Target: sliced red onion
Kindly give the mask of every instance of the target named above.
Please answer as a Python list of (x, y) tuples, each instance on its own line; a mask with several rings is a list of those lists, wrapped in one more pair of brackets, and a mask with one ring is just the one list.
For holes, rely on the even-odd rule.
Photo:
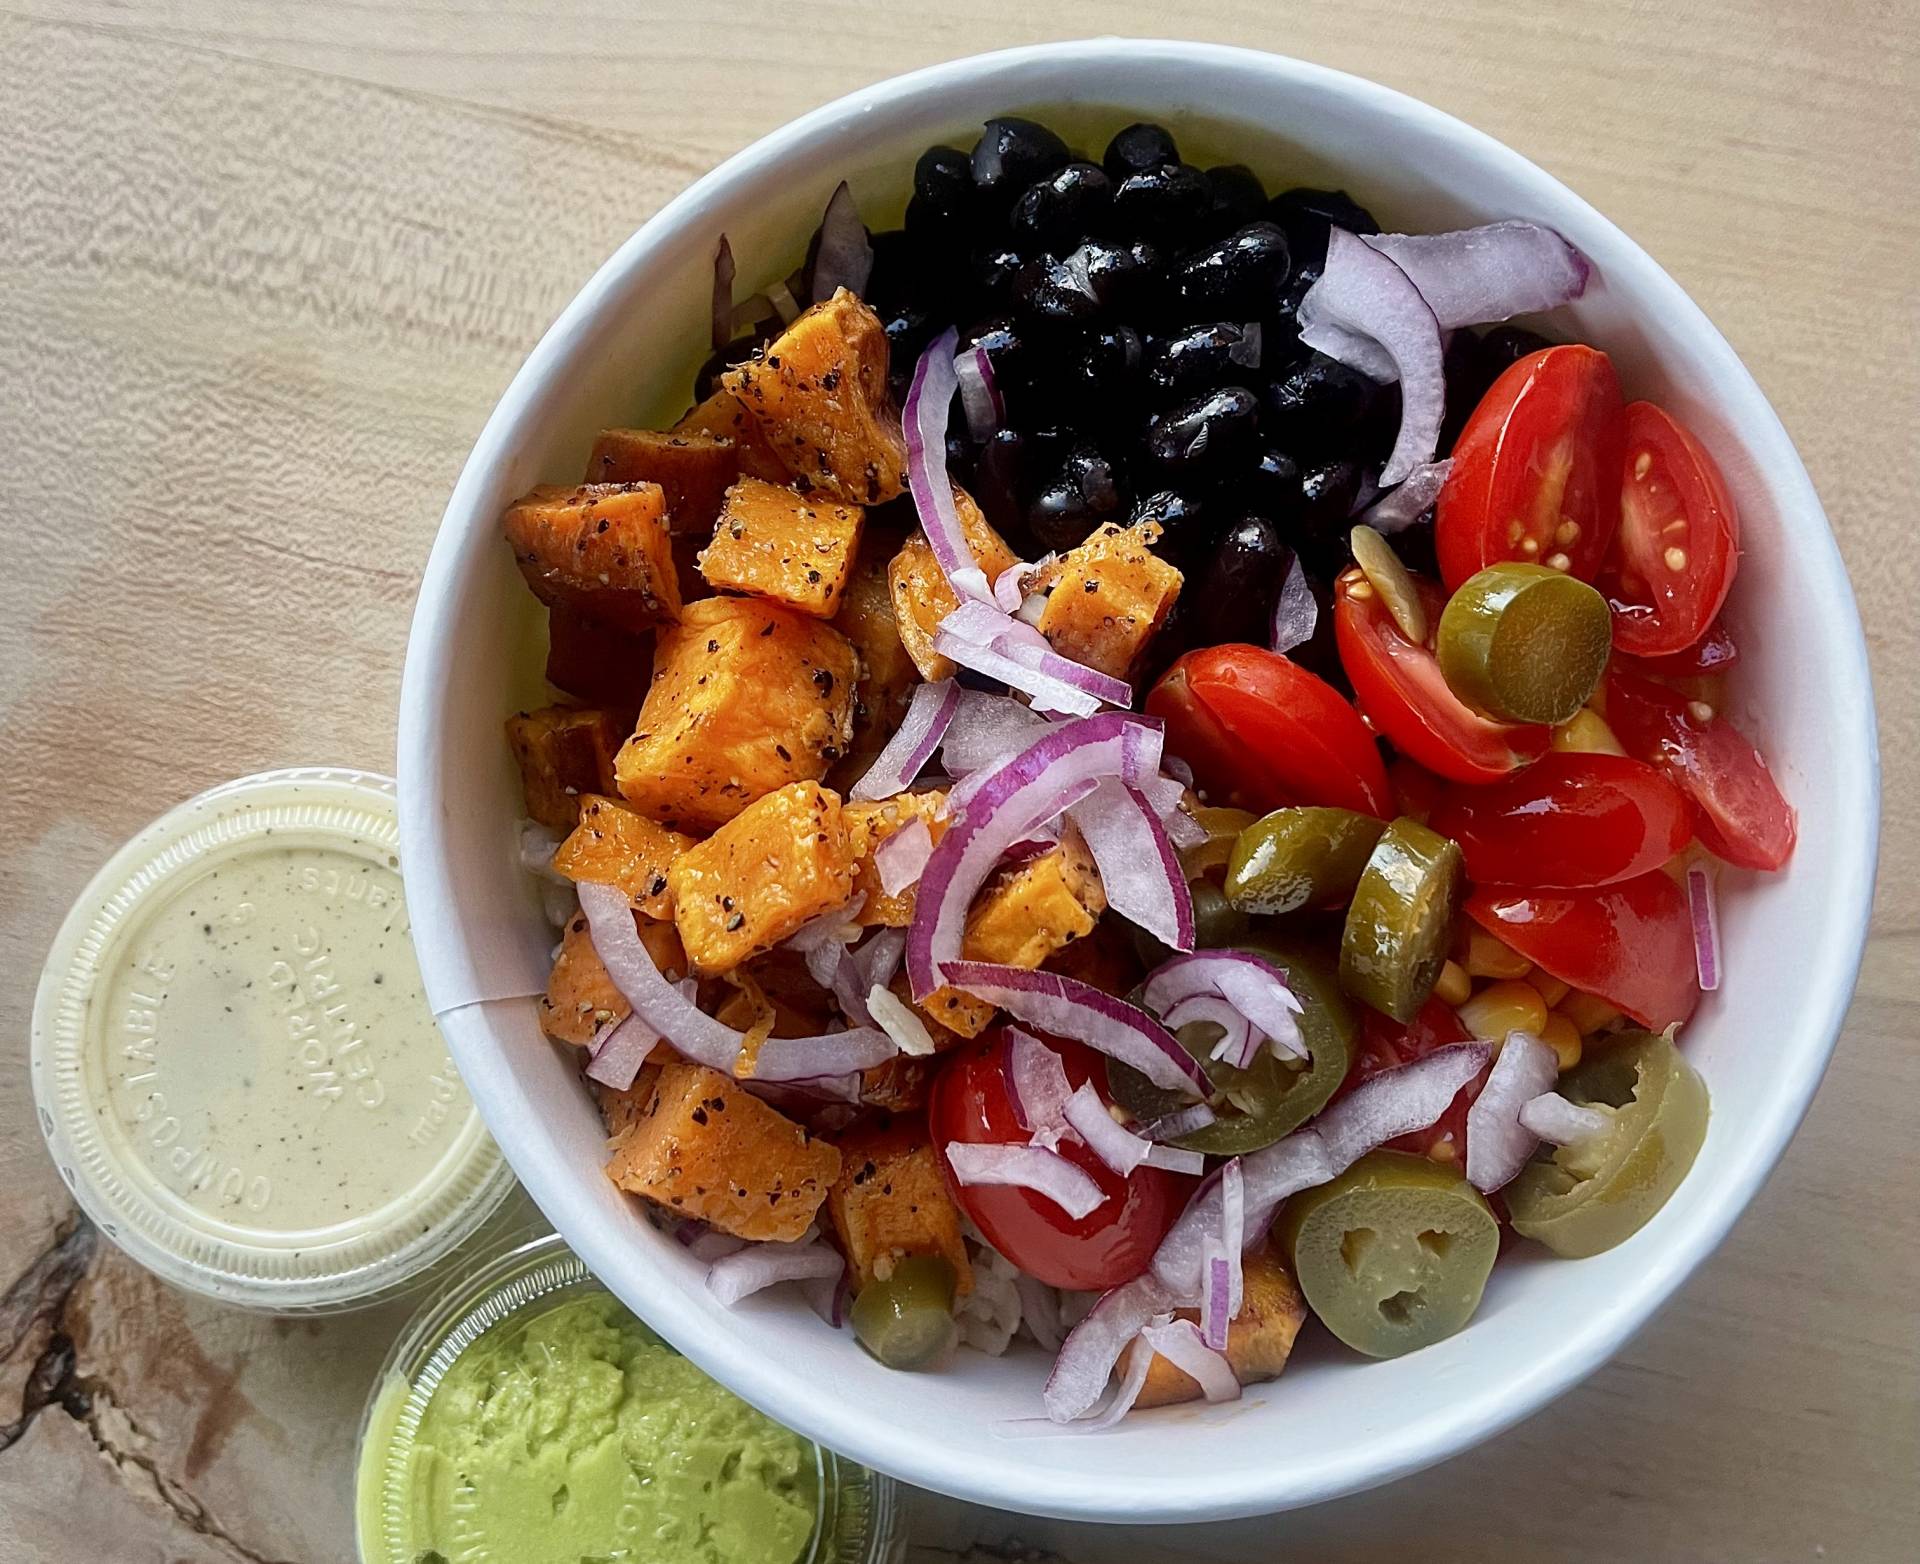
[(522, 868), (550, 882), (571, 886), (571, 879), (560, 874), (553, 866), (552, 860), (561, 843), (562, 837), (535, 821), (525, 818), (519, 823), (518, 842), (518, 859)]
[(1519, 1122), (1532, 1136), (1558, 1146), (1571, 1145), (1607, 1131), (1612, 1123), (1611, 1116), (1599, 1109), (1575, 1103), (1550, 1090), (1523, 1104), (1519, 1114)]
[(775, 312), (783, 325), (789, 325), (804, 312), (787, 280), (779, 280), (769, 285), (766, 291)]
[(751, 1094), (792, 1117), (808, 1121), (816, 1133), (836, 1132), (846, 1126), (841, 1116), (848, 1108), (860, 1105), (864, 1077), (856, 1072), (793, 1078), (789, 1081), (769, 1082), (756, 1077), (741, 1080), (740, 1085)]
[(1035, 561), (1017, 561), (1001, 572), (995, 579), (993, 585), (994, 600), (999, 607), (1011, 613), (1019, 611), (1032, 599), (1027, 586), (1035, 577), (1056, 563), (1058, 556), (1050, 552)]
[(1093, 793), (1067, 813), (1081, 833), (1097, 866), (1110, 908), (1178, 951), (1192, 951), (1195, 937), (1191, 892), (1168, 832), (1141, 792), (1112, 777), (1100, 781)]
[(783, 942), (786, 948), (803, 954), (820, 948), (846, 944), (859, 937), (861, 930), (856, 920), (865, 906), (864, 892), (856, 892), (844, 903), (814, 917), (803, 924)]
[(1093, 1178), (1081, 1167), (1049, 1148), (1027, 1145), (949, 1142), (945, 1148), (946, 1160), (956, 1182), (964, 1186), (989, 1185), (1023, 1188), (1045, 1197), (1075, 1220), (1086, 1217), (1107, 1198)]
[(1270, 646), (1275, 653), (1286, 654), (1312, 639), (1318, 624), (1318, 604), (1297, 552), (1291, 559), (1276, 600), (1271, 623)]
[(745, 1250), (748, 1246), (747, 1242), (732, 1235), (713, 1230), (706, 1230), (686, 1239), (686, 1246), (694, 1259), (709, 1266), (720, 1260)]
[(1687, 868), (1686, 881), (1691, 927), (1699, 985), (1703, 991), (1715, 991), (1720, 984), (1719, 938), (1717, 906), (1713, 876), (1707, 865), (1695, 863)]
[[(867, 1002), (869, 990), (873, 985), (867, 981), (858, 962), (843, 948), (834, 953), (828, 946), (835, 959), (830, 981), (826, 984), (850, 1024), (864, 1026), (877, 1025)], [(811, 952), (808, 959), (811, 966), (813, 956)]]
[(714, 257), (711, 305), (711, 345), (716, 352), (724, 349), (733, 338), (734, 333), (732, 289), (736, 274), (735, 262), (727, 236), (723, 233), (719, 239)]
[[(581, 907), (588, 919), (596, 952), (613, 982), (638, 1015), (685, 1058), (732, 1075), (746, 1036), (703, 1013), (689, 996), (661, 974), (641, 943), (628, 899), (617, 887), (582, 882), (579, 888)], [(815, 1037), (766, 1039), (755, 1061), (754, 1078), (779, 1084), (843, 1075), (877, 1066), (895, 1055), (895, 1044), (877, 1029), (859, 1028)]]
[(906, 790), (933, 756), (959, 708), (961, 692), (954, 680), (947, 679), (917, 685), (902, 721), (866, 773), (854, 785), (847, 796), (856, 801), (880, 801)]
[(825, 209), (817, 237), (818, 241), (812, 265), (811, 298), (816, 304), (828, 301), (841, 286), (858, 295), (866, 289), (874, 263), (874, 251), (847, 182), (843, 180), (835, 189)]
[(1057, 1053), (1021, 1028), (1006, 1028), (1007, 1046), (1003, 1070), (1006, 1089), (1019, 1126), (1033, 1135), (1055, 1130), (1063, 1121), (1064, 1107), (1073, 1093)]
[(1174, 1319), (1164, 1323), (1151, 1323), (1142, 1329), (1142, 1338), (1153, 1351), (1198, 1383), (1208, 1403), (1218, 1403), (1239, 1399), (1241, 1387), (1227, 1359), (1207, 1343), (1198, 1325), (1188, 1319)]
[(651, 1051), (660, 1039), (640, 1016), (632, 1014), (600, 1030), (590, 1046), (590, 1059), (584, 1073), (589, 1078), (618, 1091), (628, 1091)]
[(1383, 352), (1401, 386), (1401, 420), (1396, 442), (1379, 479), (1383, 488), (1397, 484), (1433, 455), (1445, 409), (1442, 341), (1434, 313), (1406, 273), (1388, 257), (1337, 226), (1332, 229), (1324, 274), (1310, 287), (1299, 306), (1302, 342), (1344, 362), (1364, 359), (1353, 366), (1369, 373), (1379, 368), (1378, 359), (1355, 351), (1354, 338), (1368, 339)]
[(772, 300), (766, 293), (754, 293), (734, 306), (731, 319), (732, 333), (736, 336), (759, 327), (762, 323), (776, 318), (778, 313)]
[[(965, 668), (1028, 694), (1038, 710), (1078, 716), (1091, 715), (1101, 709), (1101, 698), (1031, 664), (1041, 657), (1021, 661), (1010, 651), (971, 641), (942, 626), (935, 631), (935, 650)], [(1009, 626), (1021, 623), (1009, 618)], [(1041, 654), (1050, 658), (1056, 654)]]
[(1026, 693), (1040, 710), (1090, 716), (1102, 704), (1125, 706), (1133, 699), (1130, 685), (1054, 652), (1037, 629), (988, 602), (966, 601), (941, 620), (934, 637), (935, 649), (955, 662)]
[[(1067, 1423), (1085, 1415), (1099, 1402), (1115, 1365), (1146, 1324), (1174, 1306), (1174, 1300), (1150, 1271), (1104, 1294), (1066, 1337), (1046, 1384), (1043, 1397), (1048, 1416), (1056, 1423)], [(1140, 1352), (1135, 1360), (1150, 1365), (1151, 1353)], [(1139, 1383), (1144, 1383), (1146, 1368), (1138, 1367)], [(1126, 1406), (1131, 1407), (1133, 1397), (1126, 1397)]]
[(1038, 1346), (1047, 1351), (1057, 1351), (1063, 1338), (1063, 1327), (1058, 1296), (1054, 1289), (1022, 1271), (1016, 1270), (1014, 1281), (1021, 1304), (1022, 1322)]
[(946, 771), (957, 777), (968, 777), (1018, 754), (1050, 727), (1046, 717), (1008, 696), (962, 689), (959, 705), (941, 743), (941, 758)]
[(921, 524), (939, 566), (959, 600), (991, 600), (991, 589), (969, 546), (956, 506), (946, 463), (946, 430), (957, 382), (954, 361), (958, 329), (949, 328), (932, 342), (918, 361), (903, 409), (903, 422), (907, 446), (909, 487)]
[(905, 951), (906, 930), (897, 928), (880, 928), (852, 953), (865, 985), (889, 985), (898, 971)]
[(1452, 458), (1416, 466), (1398, 486), (1388, 491), (1359, 513), (1358, 520), (1385, 535), (1397, 533), (1416, 522), (1435, 502), (1452, 468)]
[(1517, 1030), (1509, 1032), (1484, 1086), (1466, 1113), (1465, 1175), (1471, 1184), (1487, 1193), (1502, 1187), (1519, 1173), (1533, 1153), (1538, 1140), (1519, 1123), (1523, 1106), (1552, 1088), (1558, 1076), (1558, 1059), (1555, 1050), (1532, 1034)]
[(941, 968), (948, 982), (1008, 1011), (1044, 1031), (1080, 1041), (1135, 1068), (1162, 1088), (1201, 1095), (1209, 1087), (1204, 1073), (1167, 1029), (1144, 1011), (1089, 984), (1058, 973), (976, 962), (948, 961)]
[(1203, 1282), (1200, 1308), (1203, 1336), (1208, 1346), (1218, 1351), (1225, 1351), (1229, 1341), (1231, 1317), (1231, 1274), (1224, 1247), (1218, 1239), (1208, 1239), (1204, 1246), (1202, 1270)]
[(1161, 818), (1170, 839), (1177, 851), (1186, 852), (1204, 844), (1209, 839), (1206, 829), (1182, 810), (1174, 810)]
[(985, 348), (977, 344), (959, 352), (954, 363), (962, 406), (972, 439), (977, 443), (984, 443), (1004, 422), (1004, 404), (996, 384), (989, 354)]
[(1380, 494), (1380, 489), (1372, 471), (1362, 468), (1354, 500), (1349, 509), (1349, 516), (1357, 516), (1369, 507)]
[(718, 1259), (710, 1266), (706, 1280), (708, 1290), (725, 1306), (731, 1308), (747, 1296), (782, 1282), (837, 1276), (845, 1269), (842, 1256), (818, 1238), (806, 1244), (758, 1243)]
[(885, 838), (875, 850), (874, 861), (884, 895), (896, 896), (917, 882), (932, 851), (933, 842), (930, 828), (924, 819), (916, 816)]
[(838, 1277), (815, 1277), (800, 1283), (800, 1290), (809, 1305), (830, 1328), (839, 1329), (845, 1324), (847, 1308), (851, 1298), (851, 1280), (844, 1265)]
[(1221, 1240), (1228, 1271), (1229, 1318), (1237, 1318), (1243, 1306), (1244, 1288), (1243, 1252), (1247, 1246), (1244, 1170), (1239, 1158), (1233, 1158), (1222, 1166), (1220, 1181), (1222, 1216)]
[[(1369, 1151), (1397, 1136), (1432, 1125), (1486, 1064), (1492, 1050), (1482, 1042), (1444, 1047), (1413, 1063), (1373, 1075), (1325, 1111), (1311, 1125), (1241, 1159), (1245, 1205), (1243, 1232), (1250, 1237), (1264, 1233), (1281, 1201), (1299, 1191), (1329, 1181)], [(1221, 1178), (1202, 1184), (1155, 1254), (1151, 1273), (1172, 1298), (1198, 1301), (1202, 1292), (1205, 1245), (1222, 1230), (1224, 1201)]]
[(804, 961), (810, 976), (823, 988), (835, 987), (846, 952), (846, 947), (836, 941), (825, 941), (804, 951)]
[(1166, 1008), (1162, 1015), (1163, 1023), (1176, 1032), (1190, 1025), (1209, 1024), (1219, 1028), (1222, 1035), (1209, 1054), (1210, 1059), (1227, 1061), (1236, 1069), (1249, 1069), (1256, 1058), (1263, 1039), (1253, 1025), (1228, 1002), (1215, 993), (1189, 995)]
[(1196, 779), (1191, 767), (1179, 756), (1163, 752), (1160, 764), (1163, 771), (1185, 789), (1194, 789)]
[(1132, 719), (1125, 713), (1106, 713), (1048, 729), (1016, 756), (994, 770), (936, 846), (922, 875), (908, 941), (907, 965), (916, 999), (924, 999), (942, 984), (941, 966), (960, 957), (966, 915), (972, 899), (1008, 849), (1077, 801), (1087, 787), (1121, 771), (1126, 730)]
[(1197, 1175), (1205, 1170), (1202, 1154), (1159, 1145), (1135, 1135), (1116, 1122), (1092, 1083), (1083, 1083), (1067, 1100), (1061, 1113), (1065, 1121), (1107, 1167), (1125, 1177), (1141, 1165), (1161, 1167), (1174, 1172)]
[(1582, 296), (1594, 270), (1585, 256), (1553, 229), (1525, 221), (1511, 220), (1437, 234), (1375, 234), (1364, 236), (1363, 243), (1393, 260), (1410, 278), (1432, 310), (1442, 330), (1503, 321), (1515, 316), (1547, 310)]
[(914, 1057), (929, 1057), (936, 1051), (933, 1039), (924, 1021), (891, 990), (875, 984), (866, 995), (865, 1006), (874, 1021), (898, 1047), (901, 1053)]
[(1309, 1055), (1296, 1022), (1303, 1007), (1287, 986), (1286, 973), (1265, 959), (1250, 952), (1211, 950), (1172, 957), (1148, 976), (1143, 992), (1147, 1004), (1163, 1012), (1195, 996), (1214, 996), (1226, 1001), (1283, 1057), (1305, 1058)]
[(1164, 1116), (1143, 1126), (1143, 1132), (1151, 1139), (1162, 1142), (1176, 1140), (1216, 1123), (1218, 1116), (1216, 1110), (1207, 1103), (1199, 1103)]

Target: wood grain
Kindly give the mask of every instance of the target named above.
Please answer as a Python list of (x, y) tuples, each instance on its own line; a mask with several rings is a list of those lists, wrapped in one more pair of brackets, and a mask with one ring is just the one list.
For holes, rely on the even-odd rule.
[(213, 781), (266, 765), (318, 760), (390, 768), (392, 711), (414, 581), (465, 450), (524, 353), (587, 274), (634, 226), (701, 169), (802, 109), (885, 74), (990, 46), (1090, 33), (1178, 31), (1283, 50), (1376, 77), (1467, 117), (1558, 173), (1643, 241), (1729, 334), (1799, 442), (1852, 566), (1874, 655), (1887, 785), (1882, 890), (1859, 993), (1835, 1066), (1782, 1168), (1720, 1254), (1619, 1360), (1533, 1422), (1434, 1473), (1299, 1515), (1170, 1533), (1072, 1529), (921, 1499), (917, 1558), (1005, 1560), (1027, 1545), (1078, 1563), (1296, 1558), (1784, 1560), (1909, 1558), (1920, 1513), (1920, 1158), (1909, 1122), (1920, 1091), (1920, 706), (1912, 500), (1920, 394), (1911, 259), (1920, 248), (1915, 11), (1905, 3), (1502, 4), (1290, 6), (1223, 0), (1188, 18), (1133, 0), (939, 7), (541, 4), (17, 0), (0, 19), (0, 515), (0, 734), (11, 785), (0, 793), (0, 1023), (15, 1041), (0, 1095), (0, 1560), (349, 1561), (349, 1465), (359, 1401), (391, 1320), (275, 1325), (168, 1294), (73, 1225), (32, 1123), (23, 1067), (32, 984), (56, 918), (109, 848), (163, 807)]

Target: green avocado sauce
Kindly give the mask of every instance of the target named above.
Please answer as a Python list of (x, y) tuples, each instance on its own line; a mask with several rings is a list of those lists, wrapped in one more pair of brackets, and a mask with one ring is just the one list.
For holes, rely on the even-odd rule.
[[(527, 1322), (491, 1331), (459, 1356), (431, 1395), (411, 1446), (407, 1551), (367, 1564), (615, 1564), (795, 1564), (807, 1550), (817, 1514), (815, 1453), (807, 1441), (767, 1419), (656, 1339), (610, 1295), (575, 1296)], [(362, 1464), (383, 1464), (391, 1448), (385, 1407), (376, 1409)], [(384, 1485), (362, 1480), (362, 1496)]]

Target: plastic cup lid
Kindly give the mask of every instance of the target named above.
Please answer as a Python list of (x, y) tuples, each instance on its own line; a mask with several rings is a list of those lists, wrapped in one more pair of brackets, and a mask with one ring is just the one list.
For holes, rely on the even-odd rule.
[(229, 1302), (288, 1311), (347, 1307), (392, 1294), (472, 1233), (514, 1184), (468, 1097), (422, 993), (398, 865), (398, 825), (392, 780), (348, 769), (302, 768), (263, 773), (219, 786), (175, 808), (126, 843), (89, 883), (60, 927), (36, 992), (30, 1065), (40, 1124), (61, 1174), (85, 1213), (121, 1248), (167, 1281)]

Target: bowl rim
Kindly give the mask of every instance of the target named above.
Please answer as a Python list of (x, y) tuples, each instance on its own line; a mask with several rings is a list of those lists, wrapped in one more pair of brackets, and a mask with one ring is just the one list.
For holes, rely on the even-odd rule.
[[(1539, 1410), (1614, 1355), (1719, 1245), (1777, 1163), (1808, 1109), (1838, 1038), (1863, 955), (1877, 859), (1880, 775), (1869, 666), (1854, 596), (1828, 519), (1798, 453), (1758, 384), (1705, 313), (1647, 252), (1570, 187), (1494, 137), (1431, 105), (1365, 78), (1263, 50), (1188, 41), (1104, 37), (1053, 42), (966, 56), (879, 81), (805, 113), (740, 150), (690, 185), (630, 236), (596, 272), (545, 333), (496, 405), (463, 468), (436, 535), (416, 605), (403, 674), (398, 749), (403, 824), (414, 821), (402, 858), (407, 881), (427, 886), (425, 905), (450, 905), (452, 877), (431, 797), (431, 734), (453, 653), (452, 587), (494, 522), (475, 511), (491, 472), (512, 457), (517, 430), (561, 370), (585, 348), (612, 296), (684, 227), (697, 222), (725, 191), (871, 111), (1023, 68), (1072, 61), (1082, 67), (1165, 65), (1173, 72), (1225, 68), (1264, 74), (1277, 90), (1308, 86), (1344, 96), (1362, 112), (1449, 139), (1520, 195), (1571, 208), (1627, 254), (1666, 334), (1679, 333), (1731, 398), (1724, 411), (1754, 451), (1764, 484), (1789, 515), (1806, 596), (1829, 606), (1822, 652), (1861, 699), (1832, 717), (1843, 757), (1863, 763), (1840, 767), (1841, 819), (1830, 866), (1833, 916), (1840, 935), (1822, 969), (1808, 971), (1798, 1052), (1786, 1062), (1745, 1141), (1745, 1155), (1670, 1242), (1652, 1253), (1638, 1289), (1600, 1302), (1551, 1351), (1481, 1387), (1456, 1395), (1341, 1455), (1302, 1463), (1254, 1462), (1186, 1475), (1166, 1492), (1085, 1480), (1038, 1492), (1014, 1442), (988, 1460), (820, 1395), (818, 1379), (763, 1357), (743, 1357), (685, 1301), (665, 1296), (625, 1300), (689, 1359), (780, 1421), (876, 1470), (965, 1500), (1062, 1519), (1140, 1523), (1214, 1520), (1272, 1512), (1331, 1499), (1405, 1476), (1466, 1450)], [(614, 1274), (623, 1239), (600, 1224), (563, 1222), (573, 1172), (556, 1156), (512, 1150), (514, 1106), (479, 1081), (469, 1088), (528, 1191), (598, 1275)], [(450, 929), (415, 929), (422, 970), (437, 1011), (436, 974), (460, 970)], [(441, 1015), (455, 1059), (486, 1042), (483, 1005)]]

